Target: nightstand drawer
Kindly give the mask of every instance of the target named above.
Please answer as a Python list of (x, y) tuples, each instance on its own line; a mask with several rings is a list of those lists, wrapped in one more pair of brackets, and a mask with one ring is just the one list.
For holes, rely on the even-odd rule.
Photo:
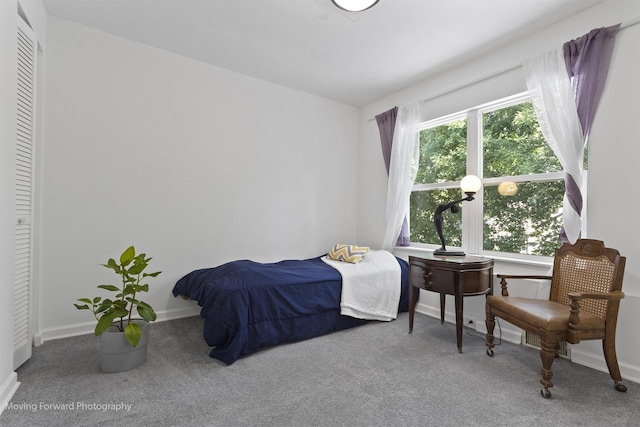
[(451, 292), (451, 284), (454, 279), (454, 272), (445, 270), (434, 269), (413, 264), (411, 268), (410, 284), (414, 287), (436, 292), (443, 293)]
[(486, 293), (492, 287), (493, 273), (493, 269), (485, 269), (483, 270), (464, 272), (461, 273), (461, 280), (463, 288), (463, 293), (469, 295)]

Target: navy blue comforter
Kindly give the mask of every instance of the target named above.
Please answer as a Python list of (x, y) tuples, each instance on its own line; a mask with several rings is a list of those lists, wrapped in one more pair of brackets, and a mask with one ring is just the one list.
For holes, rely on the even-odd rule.
[[(217, 267), (196, 270), (186, 275), (177, 282), (173, 290), (174, 296), (183, 295), (196, 301), (201, 307), (201, 316), (205, 318), (204, 337), (207, 344), (213, 347), (210, 356), (231, 365), (241, 356), (255, 352), (261, 348), (278, 344), (297, 341), (364, 324), (365, 320), (340, 315), (341, 274), (318, 257), (305, 260), (287, 260), (275, 263), (259, 263), (248, 260), (233, 261)], [(402, 273), (400, 311), (408, 311), (408, 266), (406, 262), (398, 258)]]

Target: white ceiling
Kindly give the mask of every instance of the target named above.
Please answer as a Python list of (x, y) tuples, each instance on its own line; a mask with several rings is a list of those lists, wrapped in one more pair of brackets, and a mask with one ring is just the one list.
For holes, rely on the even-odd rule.
[(463, 58), (472, 59), (533, 33), (542, 31), (545, 27), (591, 7), (604, 0), (381, 0), (373, 9), (358, 13), (349, 13), (338, 9), (328, 0), (44, 0), (45, 7), (50, 14), (254, 77), (356, 106), (364, 105), (455, 65)]

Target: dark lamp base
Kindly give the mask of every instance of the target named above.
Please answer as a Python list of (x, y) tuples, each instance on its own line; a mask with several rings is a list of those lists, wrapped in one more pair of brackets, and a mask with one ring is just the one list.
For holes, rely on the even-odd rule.
[(434, 255), (439, 256), (465, 256), (465, 253), (462, 251), (451, 251), (440, 249), (436, 249), (433, 253)]

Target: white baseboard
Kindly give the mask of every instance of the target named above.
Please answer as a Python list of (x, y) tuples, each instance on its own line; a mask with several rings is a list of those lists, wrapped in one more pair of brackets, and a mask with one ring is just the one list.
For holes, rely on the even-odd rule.
[[(498, 323), (494, 331), (495, 343), (500, 339), (515, 344), (521, 344), (522, 340), (522, 331), (520, 330), (506, 329), (501, 327)], [(416, 308), (416, 312), (438, 319), (441, 319), (440, 309), (424, 304), (417, 303)], [(487, 331), (484, 322), (474, 321), (474, 328), (478, 333), (485, 334)], [(450, 312), (445, 311), (444, 321), (448, 323), (455, 323), (455, 314)], [(497, 322), (501, 322), (498, 318)]]
[(164, 321), (182, 318), (196, 316), (200, 315), (201, 308), (195, 304), (187, 308), (176, 309), (168, 311), (159, 312), (157, 313), (158, 317), (156, 321)]
[[(576, 363), (583, 365), (602, 372), (609, 373), (603, 354), (595, 355), (589, 352), (582, 351), (576, 346), (571, 346), (571, 360)], [(636, 366), (618, 362), (623, 380), (627, 380), (636, 383), (640, 383), (640, 369)]]
[[(35, 334), (34, 341), (34, 345), (40, 345), (47, 341), (52, 340), (82, 335), (91, 334), (94, 332), (96, 322), (92, 321), (52, 328), (45, 328)], [(156, 322), (159, 322), (187, 317), (196, 316), (200, 314), (200, 307), (195, 306), (193, 307), (157, 312), (157, 317)]]
[(20, 384), (17, 380), (17, 376), (16, 372), (11, 372), (7, 378), (3, 382), (0, 386), (0, 416), (9, 404), (13, 396), (17, 390)]
[[(425, 304), (418, 302), (415, 308), (415, 312), (439, 319), (440, 319), (440, 313), (439, 309), (435, 309), (435, 308)], [(448, 316), (447, 316), (445, 312), (445, 320), (446, 322)]]

